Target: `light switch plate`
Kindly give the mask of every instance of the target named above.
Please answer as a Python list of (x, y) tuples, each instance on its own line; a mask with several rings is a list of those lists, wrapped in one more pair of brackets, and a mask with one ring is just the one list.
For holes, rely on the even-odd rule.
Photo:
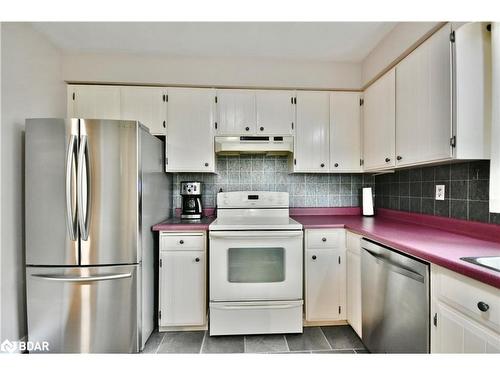
[(435, 198), (435, 200), (444, 200), (445, 198), (445, 185), (436, 185)]

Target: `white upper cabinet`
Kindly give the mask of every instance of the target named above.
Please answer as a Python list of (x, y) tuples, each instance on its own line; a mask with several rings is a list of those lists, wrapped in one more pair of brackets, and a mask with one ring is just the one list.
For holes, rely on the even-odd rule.
[(297, 94), (297, 107), (295, 136), (294, 167), (294, 172), (329, 172), (329, 138), (330, 116), (330, 93), (322, 91), (299, 91)]
[(120, 119), (120, 87), (114, 86), (79, 85), (69, 85), (67, 93), (68, 95), (68, 117), (92, 119)]
[(452, 148), (449, 141), (452, 136), (452, 127), (451, 74), (451, 52), (450, 37), (451, 29), (448, 24), (432, 36), (397, 65), (396, 70), (396, 165), (402, 166), (449, 159), (452, 155)]
[(364, 135), (363, 139), (364, 151), (364, 170), (373, 170), (390, 168), (395, 166), (395, 69), (392, 69), (366, 89), (364, 93), (364, 114), (363, 118), (364, 122)]
[(294, 117), (294, 106), (292, 99), (294, 95), (294, 91), (268, 90), (255, 90), (256, 98), (257, 120), (255, 133), (258, 135), (288, 135), (292, 133), (292, 124)]
[(251, 90), (236, 90), (228, 89), (226, 90), (217, 90), (217, 135), (253, 135), (256, 131), (255, 127), (256, 123), (256, 104), (255, 91)]
[(215, 172), (214, 134), (214, 116), (215, 90), (211, 89), (183, 88), (168, 88), (167, 133), (166, 131), (167, 172)]
[(332, 92), (330, 95), (330, 170), (333, 172), (361, 172), (361, 126), (360, 93), (354, 92)]
[(121, 119), (126, 120), (137, 120), (144, 124), (149, 129), (152, 134), (161, 135), (165, 135), (167, 105), (166, 98), (167, 91), (163, 88), (125, 86), (124, 86), (120, 88), (121, 100)]
[(492, 87), (494, 91), (498, 86), (492, 85), (492, 35), (499, 24), (492, 24), (492, 32), (488, 31), (488, 22), (474, 22), (462, 25), (454, 31), (454, 41), (455, 70), (456, 116), (455, 127), (456, 145), (453, 156), (458, 159), (490, 159), (491, 139), (499, 139), (492, 136), (491, 132), (492, 116), (492, 103), (498, 103), (492, 100)]

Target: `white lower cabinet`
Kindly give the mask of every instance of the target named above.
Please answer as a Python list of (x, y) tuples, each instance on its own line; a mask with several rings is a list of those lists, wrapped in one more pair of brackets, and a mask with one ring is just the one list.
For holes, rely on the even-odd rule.
[[(179, 329), (183, 327), (187, 328), (206, 325), (207, 306), (206, 301), (206, 236), (205, 232), (191, 233), (184, 233), (162, 232), (160, 236), (159, 302), (159, 323), (160, 331)], [(199, 248), (195, 251), (190, 245), (186, 250), (182, 246), (186, 244), (199, 243), (200, 238), (204, 240)]]
[[(315, 238), (319, 236), (325, 244), (328, 243), (328, 238), (337, 238), (339, 239), (319, 248), (306, 247), (305, 254), (305, 318), (308, 323), (315, 323), (341, 321), (346, 319), (346, 278), (345, 255), (345, 231), (341, 229), (317, 230), (306, 230), (306, 244), (311, 243), (310, 238)], [(340, 232), (341, 236), (337, 236)]]
[(362, 337), (361, 300), (361, 246), (360, 242), (362, 237), (358, 235), (347, 231), (346, 236), (346, 248), (347, 246), (346, 256), (347, 278), (346, 277), (347, 289), (346, 308), (347, 320), (348, 322), (358, 335), (360, 337)]
[(431, 265), (431, 353), (500, 353), (500, 328), (499, 324), (500, 316), (500, 290), (437, 266)]

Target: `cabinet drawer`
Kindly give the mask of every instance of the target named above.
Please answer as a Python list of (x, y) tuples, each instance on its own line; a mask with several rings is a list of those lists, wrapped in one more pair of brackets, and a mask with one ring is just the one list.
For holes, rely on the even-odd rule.
[(346, 232), (346, 246), (347, 250), (356, 254), (360, 255), (361, 253), (361, 244), (360, 242), (362, 237), (360, 235), (347, 231)]
[[(500, 334), (500, 290), (472, 279), (460, 275), (454, 272), (445, 269), (439, 268), (433, 277), (436, 284), (436, 294), (438, 299), (446, 303), (466, 315), (489, 327)], [(481, 311), (480, 307), (485, 308), (487, 304), (487, 311)]]
[(307, 230), (306, 239), (306, 247), (309, 248), (345, 248), (345, 229), (331, 229), (329, 230)]
[(160, 251), (185, 250), (205, 250), (205, 237), (204, 233), (168, 233), (162, 232), (160, 236)]

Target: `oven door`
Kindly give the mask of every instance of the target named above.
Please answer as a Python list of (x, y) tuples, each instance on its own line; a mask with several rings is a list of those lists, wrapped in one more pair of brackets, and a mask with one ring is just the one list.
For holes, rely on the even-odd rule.
[(302, 299), (302, 293), (303, 231), (210, 231), (210, 301), (289, 300), (297, 300)]

